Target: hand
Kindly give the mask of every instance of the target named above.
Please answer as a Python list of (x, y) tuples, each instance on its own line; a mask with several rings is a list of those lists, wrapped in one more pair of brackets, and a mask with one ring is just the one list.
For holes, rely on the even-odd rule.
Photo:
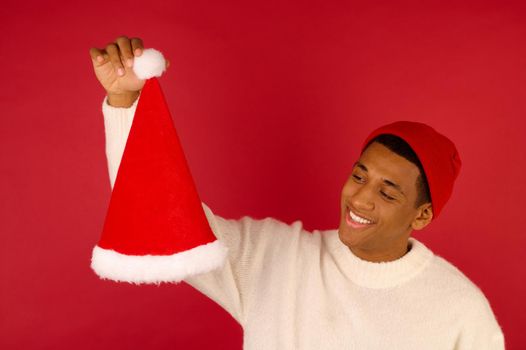
[[(129, 38), (125, 36), (120, 36), (113, 43), (109, 43), (105, 48), (101, 49), (93, 47), (89, 50), (95, 74), (108, 95), (115, 96), (137, 96), (140, 90), (143, 88), (145, 81), (138, 78), (132, 70), (134, 58), (142, 55), (143, 49), (143, 41), (139, 38)], [(166, 60), (166, 67), (169, 68), (169, 60)]]

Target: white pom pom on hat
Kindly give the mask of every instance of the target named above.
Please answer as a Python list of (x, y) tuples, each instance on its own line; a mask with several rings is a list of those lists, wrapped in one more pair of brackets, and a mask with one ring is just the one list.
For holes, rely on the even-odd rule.
[(162, 53), (154, 48), (143, 49), (143, 54), (134, 58), (133, 69), (134, 72), (138, 78), (143, 80), (148, 79), (154, 77), (160, 77), (166, 69), (166, 61)]

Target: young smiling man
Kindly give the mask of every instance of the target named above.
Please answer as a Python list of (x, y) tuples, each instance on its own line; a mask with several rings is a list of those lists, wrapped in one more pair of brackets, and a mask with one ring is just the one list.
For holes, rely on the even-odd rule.
[[(430, 223), (433, 217), (433, 209), (429, 198), (427, 181), (425, 179), (425, 173), (421, 174), (421, 166), (415, 154), (405, 142), (392, 135), (381, 135), (368, 146), (354, 165), (351, 175), (345, 184), (342, 191), (342, 218), (339, 231), (339, 237), (350, 249), (357, 256), (364, 260), (374, 262), (390, 261), (395, 260), (405, 255), (408, 249), (408, 241), (412, 231), (422, 229)], [(390, 150), (388, 146), (397, 147), (399, 152), (405, 155), (408, 159)]]
[[(227, 219), (215, 214), (206, 204), (201, 203), (213, 234), (229, 249), (225, 263), (215, 270), (187, 277), (184, 281), (220, 305), (242, 326), (244, 332), (243, 349), (290, 349), (423, 350), (504, 350), (504, 336), (488, 301), (481, 290), (453, 265), (434, 253), (422, 243), (411, 236), (412, 231), (424, 228), (437, 218), (451, 195), (461, 164), (456, 148), (450, 140), (426, 124), (401, 120), (376, 129), (364, 141), (361, 154), (341, 191), (341, 217), (338, 229), (306, 231), (299, 219), (289, 224), (270, 217), (257, 219), (247, 216), (237, 219)], [(113, 189), (137, 106), (148, 106), (148, 94), (142, 96), (140, 91), (132, 91), (118, 99), (112, 98), (109, 92), (102, 102), (110, 183)], [(92, 60), (100, 81), (104, 82), (107, 75), (101, 70), (106, 63), (97, 63), (95, 54), (100, 52), (92, 49)], [(131, 51), (129, 40), (118, 39), (120, 51)], [(128, 80), (136, 81), (132, 71), (126, 69), (126, 75), (114, 79)], [(118, 62), (119, 52), (114, 44), (110, 51)], [(156, 275), (159, 271), (141, 270), (143, 276)], [(136, 266), (126, 266), (126, 273), (136, 274)], [(123, 216), (140, 214), (122, 211)], [(158, 186), (154, 181), (147, 186)]]

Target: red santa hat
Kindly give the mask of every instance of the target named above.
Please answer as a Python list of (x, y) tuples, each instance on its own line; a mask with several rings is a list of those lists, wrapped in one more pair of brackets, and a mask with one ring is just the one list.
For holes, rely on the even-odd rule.
[(102, 278), (139, 284), (144, 283), (178, 282), (189, 276), (213, 270), (222, 265), (227, 255), (227, 249), (215, 236), (208, 222), (162, 91), (157, 78), (162, 74), (166, 67), (163, 55), (155, 49), (145, 49), (141, 56), (134, 58), (134, 73), (141, 79), (147, 79), (141, 92), (132, 124), (113, 188), (100, 240), (93, 250), (91, 268)]
[(433, 210), (433, 220), (437, 218), (452, 194), (454, 183), (459, 174), (461, 166), (461, 160), (455, 145), (451, 140), (428, 125), (419, 122), (405, 121), (399, 121), (382, 126), (371, 132), (362, 145), (362, 153), (372, 139), (381, 134), (389, 134), (397, 136), (401, 138), (409, 144), (416, 154), (422, 165), (428, 182)]

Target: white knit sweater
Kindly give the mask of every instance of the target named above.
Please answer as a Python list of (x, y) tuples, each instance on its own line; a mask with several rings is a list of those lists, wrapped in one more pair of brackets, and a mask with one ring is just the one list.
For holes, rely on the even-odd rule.
[[(504, 338), (487, 299), (478, 287), (453, 265), (430, 251), (426, 246), (414, 238), (410, 238), (411, 249), (405, 256), (392, 262), (374, 263), (359, 259), (340, 241), (337, 230), (306, 232), (299, 220), (289, 225), (273, 218), (257, 219), (245, 216), (238, 220), (226, 219), (214, 214), (204, 202), (203, 207), (215, 235), (229, 247), (228, 260), (221, 269), (188, 278), (184, 281), (215, 301), (234, 317), (244, 329), (244, 349), (256, 350), (287, 349), (355, 349), (359, 350), (378, 349), (443, 349), (504, 349)], [(106, 150), (111, 186), (113, 186), (138, 101), (129, 108), (115, 108), (107, 104), (106, 96), (102, 106), (106, 136)]]

